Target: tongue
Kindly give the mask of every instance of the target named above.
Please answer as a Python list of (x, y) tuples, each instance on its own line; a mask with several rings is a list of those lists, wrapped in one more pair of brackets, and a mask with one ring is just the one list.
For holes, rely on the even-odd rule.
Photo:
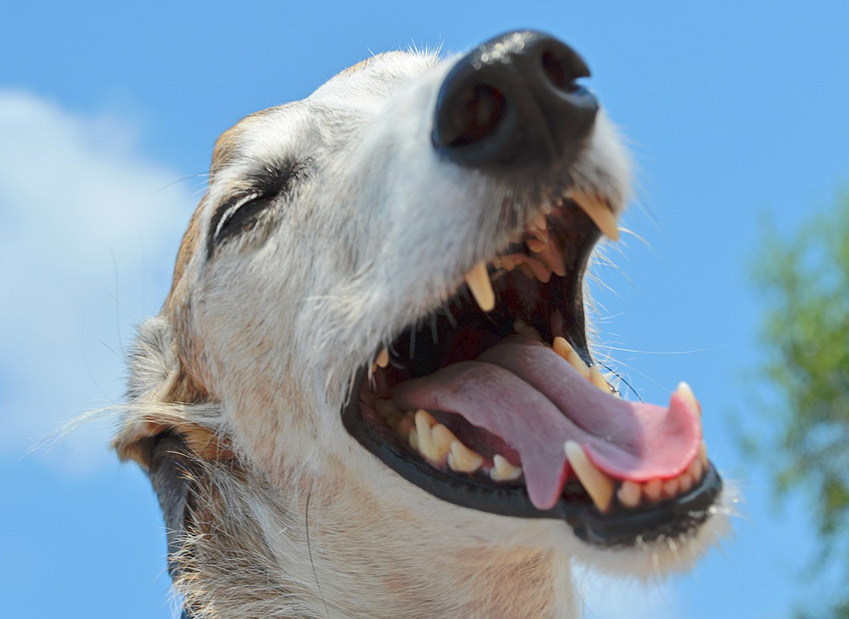
[(474, 425), (498, 435), (520, 454), (529, 496), (535, 507), (542, 510), (551, 509), (557, 502), (570, 471), (563, 444), (569, 439), (581, 445), (594, 465), (613, 478), (638, 482), (675, 477), (682, 473), (697, 455), (701, 437), (699, 414), (677, 394), (673, 394), (668, 408), (649, 404), (624, 401), (597, 388), (550, 348), (527, 338), (508, 337), (489, 349), (476, 360), (452, 364), (428, 376), (403, 382), (393, 390), (393, 401), (403, 410), (422, 408), (460, 414)]

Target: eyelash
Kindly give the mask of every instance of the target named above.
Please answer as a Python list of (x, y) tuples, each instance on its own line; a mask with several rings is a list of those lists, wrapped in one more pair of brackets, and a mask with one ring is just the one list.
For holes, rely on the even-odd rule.
[(258, 175), (256, 184), (257, 190), (249, 194), (235, 197), (218, 208), (212, 219), (207, 249), (207, 253), (210, 258), (216, 246), (255, 223), (263, 211), (274, 201), (291, 192), (295, 183), (301, 178), (311, 164), (311, 159), (299, 163), (291, 162)]

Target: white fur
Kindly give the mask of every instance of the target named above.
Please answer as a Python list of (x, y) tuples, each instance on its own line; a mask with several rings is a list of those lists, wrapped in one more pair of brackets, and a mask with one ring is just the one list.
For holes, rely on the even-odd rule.
[[(119, 452), (145, 463), (133, 446), (154, 428), (200, 426), (231, 443), (238, 459), (224, 462), (201, 460), (194, 520), (211, 523), (210, 531), (190, 530), (183, 551), (184, 573), (175, 588), (197, 608), (198, 617), (574, 617), (577, 613), (569, 572), (575, 558), (631, 575), (653, 576), (688, 566), (716, 536), (713, 525), (703, 527), (697, 536), (629, 550), (598, 550), (578, 541), (563, 522), (503, 517), (450, 505), (409, 484), (363, 448), (342, 428), (340, 413), (354, 373), (403, 327), (449, 298), (470, 266), (506, 247), (510, 231), (493, 206), (512, 200), (511, 190), (490, 179), (436, 157), (429, 139), (435, 97), (451, 62), (431, 55), (395, 52), (378, 56), (330, 80), (307, 99), (249, 117), (224, 137), (197, 220), (197, 236), (184, 242), (185, 265), (161, 314), (142, 325), (131, 370), (131, 401), (116, 443)], [(260, 243), (249, 234), (222, 245), (208, 262), (205, 244), (213, 207), (232, 196), (252, 170), (279, 159), (311, 160), (312, 170), (278, 211), (272, 233)], [(572, 172), (578, 186), (605, 196), (619, 214), (630, 195), (629, 165), (614, 129), (603, 112)], [(209, 394), (201, 403), (181, 404), (168, 397), (187, 373)], [(543, 205), (518, 201), (512, 205), (520, 221), (531, 221)]]

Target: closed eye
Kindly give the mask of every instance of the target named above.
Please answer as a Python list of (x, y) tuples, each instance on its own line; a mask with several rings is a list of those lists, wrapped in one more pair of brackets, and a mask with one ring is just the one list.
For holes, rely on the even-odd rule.
[(287, 161), (278, 165), (266, 166), (249, 176), (247, 186), (253, 189), (230, 198), (219, 205), (212, 216), (208, 238), (207, 251), (208, 257), (212, 256), (214, 249), (231, 238), (253, 228), (259, 221), (263, 213), (271, 206), (292, 192), (296, 183), (304, 174), (311, 164), (311, 159), (303, 162)]

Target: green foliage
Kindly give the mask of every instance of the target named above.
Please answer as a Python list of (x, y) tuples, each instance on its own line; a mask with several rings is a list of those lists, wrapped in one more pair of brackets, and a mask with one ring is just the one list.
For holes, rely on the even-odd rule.
[[(767, 303), (760, 336), (765, 351), (762, 375), (778, 395), (779, 409), (770, 412), (770, 418), (775, 420), (775, 444), (760, 445), (776, 456), (773, 463), (777, 490), (800, 488), (809, 493), (825, 552), (838, 548), (849, 549), (849, 192), (838, 197), (830, 211), (813, 214), (791, 238), (785, 238), (768, 225), (759, 249), (754, 278)], [(831, 611), (834, 617), (849, 617), (848, 597)], [(849, 556), (831, 557), (842, 562), (849, 572)]]

